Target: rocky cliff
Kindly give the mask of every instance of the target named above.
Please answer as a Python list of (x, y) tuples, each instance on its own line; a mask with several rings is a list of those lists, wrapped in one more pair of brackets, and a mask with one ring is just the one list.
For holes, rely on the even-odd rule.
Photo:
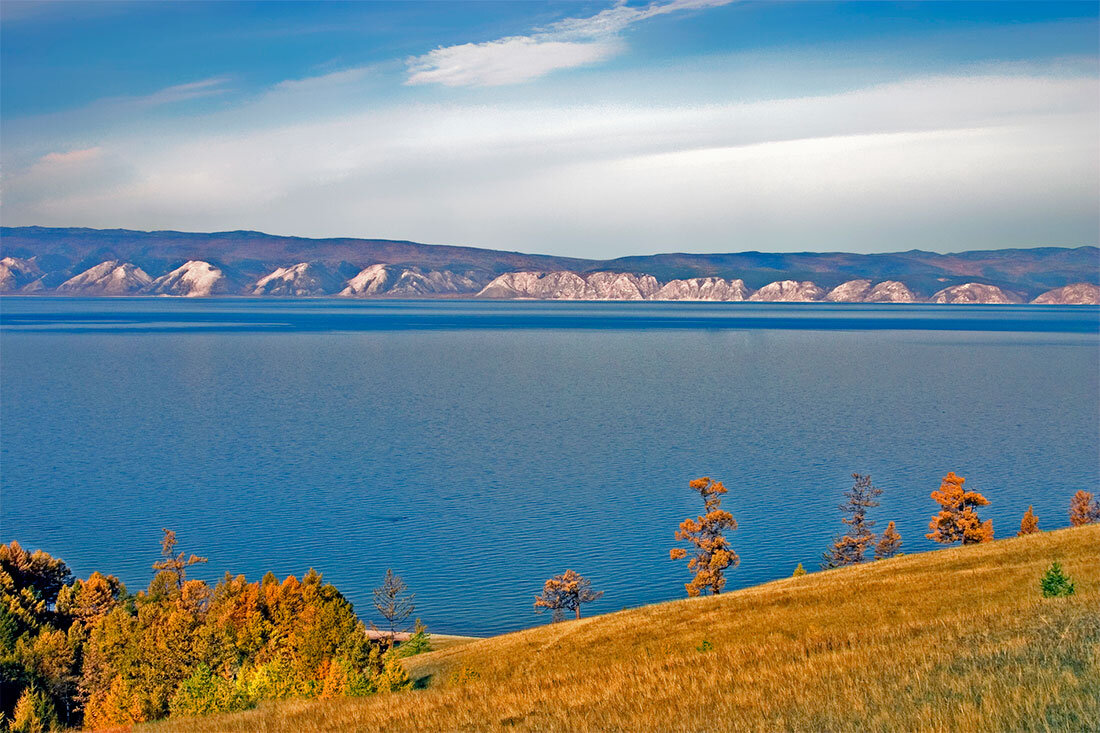
[(749, 300), (771, 302), (808, 302), (821, 300), (825, 295), (825, 291), (814, 283), (809, 281), (798, 282), (791, 280), (786, 280), (770, 283), (751, 295)]
[(305, 262), (288, 267), (280, 267), (258, 280), (250, 290), (250, 295), (283, 296), (319, 296), (332, 293), (340, 282), (338, 277), (321, 265)]
[(650, 299), (655, 300), (729, 301), (743, 301), (747, 299), (751, 292), (740, 279), (730, 280), (714, 277), (678, 279), (665, 283)]
[(130, 263), (113, 260), (103, 262), (67, 280), (57, 288), (57, 292), (70, 295), (109, 295), (113, 296), (141, 294), (152, 282), (152, 278), (140, 268)]
[(1022, 299), (995, 286), (981, 283), (965, 283), (940, 290), (931, 297), (930, 302), (941, 304), (1006, 304), (1021, 303)]
[(207, 262), (192, 260), (153, 281), (146, 290), (151, 295), (171, 295), (187, 297), (203, 297), (228, 293), (230, 289), (228, 279), (223, 271)]
[(1100, 286), (1088, 283), (1076, 283), (1046, 291), (1031, 301), (1036, 304), (1083, 305), (1100, 305)]
[(482, 298), (514, 298), (576, 300), (644, 300), (659, 291), (659, 284), (653, 276), (606, 272), (596, 272), (583, 275), (566, 271), (548, 273), (532, 272), (507, 273), (494, 279), (476, 295)]

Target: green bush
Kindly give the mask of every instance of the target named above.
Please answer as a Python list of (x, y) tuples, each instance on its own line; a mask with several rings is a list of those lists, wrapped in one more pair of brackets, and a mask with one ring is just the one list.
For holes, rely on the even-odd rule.
[(1040, 585), (1043, 597), (1061, 597), (1073, 595), (1075, 591), (1075, 586), (1071, 579), (1065, 574), (1060, 564), (1055, 560), (1040, 581)]

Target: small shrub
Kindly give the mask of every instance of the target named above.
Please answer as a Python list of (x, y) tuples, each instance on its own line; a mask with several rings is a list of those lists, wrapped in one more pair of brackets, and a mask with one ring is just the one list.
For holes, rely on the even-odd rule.
[(792, 574), (792, 577), (798, 577), (806, 575), (807, 573), (802, 564), (803, 563), (798, 563)]
[(702, 644), (695, 648), (701, 653), (704, 653), (713, 650), (713, 644), (707, 640), (703, 639)]
[(431, 638), (426, 626), (422, 624), (419, 618), (416, 621), (414, 632), (407, 641), (403, 642), (397, 647), (399, 656), (403, 658), (426, 652), (431, 651)]
[(464, 665), (459, 669), (453, 672), (450, 677), (451, 684), (460, 685), (479, 679), (480, 675), (476, 670)]
[(1043, 597), (1061, 597), (1073, 595), (1075, 591), (1075, 585), (1071, 579), (1065, 574), (1060, 564), (1055, 560), (1040, 581), (1040, 585)]

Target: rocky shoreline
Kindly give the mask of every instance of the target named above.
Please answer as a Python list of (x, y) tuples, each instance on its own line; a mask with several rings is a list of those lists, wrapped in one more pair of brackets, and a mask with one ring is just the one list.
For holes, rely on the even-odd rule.
[(209, 261), (192, 260), (155, 278), (134, 264), (117, 260), (103, 261), (51, 287), (49, 274), (32, 258), (0, 258), (0, 293), (89, 296), (120, 296), (149, 295), (191, 297), (234, 295), (285, 297), (472, 297), (493, 299), (752, 302), (916, 303), (957, 304), (1015, 304), (1100, 305), (1100, 286), (1082, 282), (1051, 289), (1029, 300), (1020, 294), (988, 283), (972, 282), (949, 286), (924, 297), (899, 280), (852, 279), (827, 290), (810, 281), (777, 280), (752, 291), (743, 280), (705, 277), (660, 281), (652, 275), (604, 271), (581, 273), (563, 270), (546, 272), (532, 271), (506, 272), (490, 279), (480, 271), (430, 270), (376, 263), (347, 278), (320, 263), (301, 262), (278, 268), (253, 281), (234, 278)]

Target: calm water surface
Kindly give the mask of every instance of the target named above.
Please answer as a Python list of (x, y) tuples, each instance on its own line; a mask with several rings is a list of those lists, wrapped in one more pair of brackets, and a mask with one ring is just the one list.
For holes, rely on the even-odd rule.
[(316, 567), (370, 618), (370, 590), (392, 566), (417, 593), (418, 614), (437, 632), (488, 634), (545, 622), (530, 606), (544, 579), (569, 567), (590, 576), (605, 595), (590, 611), (603, 612), (683, 596), (684, 564), (667, 559), (676, 525), (700, 507), (686, 482), (703, 474), (723, 480), (730, 491), (726, 503), (741, 525), (731, 538), (743, 561), (730, 578), (730, 589), (788, 575), (799, 561), (812, 570), (839, 523), (836, 507), (853, 471), (870, 473), (885, 493), (876, 518), (896, 521), (908, 552), (932, 548), (923, 535), (933, 507), (928, 495), (950, 469), (988, 496), (997, 536), (1013, 535), (1029, 503), (1045, 528), (1064, 526), (1071, 492), (1100, 487), (1100, 312), (1097, 308), (578, 303), (5, 298), (0, 303), (0, 535), (63, 557), (81, 577), (96, 569), (118, 573), (133, 591), (147, 584), (163, 526), (177, 529), (182, 548), (211, 558), (198, 575), (214, 581), (225, 572), (297, 574)]

